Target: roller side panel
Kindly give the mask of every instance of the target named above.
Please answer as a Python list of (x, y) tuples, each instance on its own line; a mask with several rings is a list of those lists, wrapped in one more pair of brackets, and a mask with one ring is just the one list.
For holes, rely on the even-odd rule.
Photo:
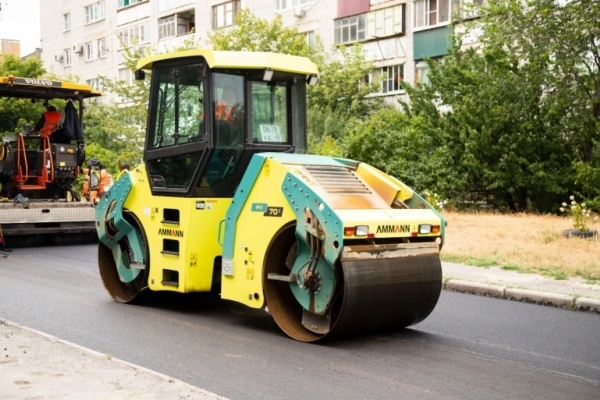
[[(146, 233), (148, 250), (147, 266), (148, 270), (148, 287), (155, 291), (170, 291), (183, 293), (192, 292), (207, 292), (213, 289), (213, 272), (222, 252), (223, 230), (222, 222), (232, 199), (170, 197), (166, 196), (152, 196), (144, 165), (140, 165), (120, 178), (102, 200), (100, 204), (109, 204), (113, 199), (122, 205), (123, 212), (130, 213), (139, 222), (140, 230)], [(121, 179), (130, 179), (132, 183), (131, 191), (125, 195), (117, 193)], [(100, 214), (97, 224), (105, 224), (107, 219)], [(108, 243), (109, 248), (116, 249), (115, 244)], [(112, 251), (118, 258), (118, 250)]]
[[(296, 219), (280, 188), (286, 170), (275, 160), (263, 154), (254, 155), (238, 189), (235, 194), (225, 221), (225, 239), (223, 245), (223, 257), (221, 295), (223, 299), (233, 300), (254, 308), (264, 307), (263, 285), (265, 258), (280, 229)], [(286, 248), (278, 251), (287, 251)]]

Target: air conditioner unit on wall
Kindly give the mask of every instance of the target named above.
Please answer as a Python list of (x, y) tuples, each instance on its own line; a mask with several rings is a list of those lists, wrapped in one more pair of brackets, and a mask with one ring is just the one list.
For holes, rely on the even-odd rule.
[(62, 62), (64, 58), (65, 57), (61, 54), (56, 54), (54, 58), (56, 60), (54, 61)]
[(83, 45), (81, 43), (77, 43), (72, 46), (72, 51), (75, 53), (83, 53)]
[(295, 10), (294, 8), (293, 14), (296, 18), (300, 19), (304, 17), (305, 15), (305, 10), (304, 10), (300, 8), (296, 8)]

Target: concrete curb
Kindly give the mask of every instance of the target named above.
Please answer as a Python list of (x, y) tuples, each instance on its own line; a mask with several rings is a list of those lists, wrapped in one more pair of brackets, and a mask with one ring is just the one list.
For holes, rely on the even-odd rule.
[(600, 313), (600, 299), (581, 297), (572, 295), (514, 288), (499, 285), (455, 279), (444, 280), (443, 289), (450, 291), (473, 294), (497, 298), (501, 298), (551, 306)]

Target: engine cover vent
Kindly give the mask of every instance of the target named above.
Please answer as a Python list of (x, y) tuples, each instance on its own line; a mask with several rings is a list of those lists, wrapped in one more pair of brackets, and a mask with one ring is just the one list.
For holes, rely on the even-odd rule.
[(305, 166), (306, 170), (318, 185), (322, 187), (327, 193), (334, 195), (346, 195), (350, 196), (365, 195), (372, 195), (371, 191), (353, 170), (345, 167), (319, 166)]

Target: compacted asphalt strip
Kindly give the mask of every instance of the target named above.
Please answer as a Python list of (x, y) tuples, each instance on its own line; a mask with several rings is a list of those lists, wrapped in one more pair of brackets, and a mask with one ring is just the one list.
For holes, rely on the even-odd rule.
[[(80, 399), (85, 392), (85, 399), (126, 399), (130, 400), (175, 399), (226, 399), (221, 396), (153, 371), (94, 351), (0, 318), (0, 391), (3, 399)], [(600, 312), (600, 286), (587, 283), (581, 279), (557, 280), (533, 274), (523, 274), (494, 267), (483, 268), (444, 262), (442, 266), (443, 274), (443, 289), (448, 290), (580, 310), (584, 312)]]

